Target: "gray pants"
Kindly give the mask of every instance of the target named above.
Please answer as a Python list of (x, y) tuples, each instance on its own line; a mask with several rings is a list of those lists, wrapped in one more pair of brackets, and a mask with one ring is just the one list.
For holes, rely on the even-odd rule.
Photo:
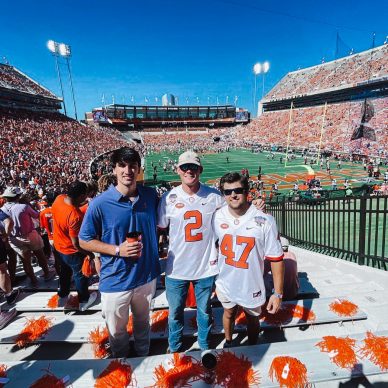
[(112, 353), (114, 358), (128, 357), (129, 349), (129, 336), (126, 328), (128, 323), (129, 313), (129, 307), (133, 315), (133, 331), (135, 347), (138, 356), (147, 356), (149, 351), (150, 339), (150, 325), (149, 321), (150, 305), (156, 289), (156, 278), (153, 281), (129, 291), (109, 293), (101, 292), (101, 297), (102, 311), (109, 333), (109, 340)]

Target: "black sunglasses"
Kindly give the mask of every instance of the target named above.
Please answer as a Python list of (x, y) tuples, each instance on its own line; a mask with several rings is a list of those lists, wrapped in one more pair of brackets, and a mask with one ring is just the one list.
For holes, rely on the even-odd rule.
[(229, 189), (225, 189), (224, 188), (223, 193), (225, 196), (229, 196), (234, 192), (236, 194), (243, 194), (245, 191), (246, 190), (242, 187), (238, 187), (236, 188)]
[(193, 171), (195, 172), (199, 170), (200, 166), (195, 164), (189, 163), (188, 164), (184, 164), (178, 167), (183, 171), (186, 172), (189, 170)]

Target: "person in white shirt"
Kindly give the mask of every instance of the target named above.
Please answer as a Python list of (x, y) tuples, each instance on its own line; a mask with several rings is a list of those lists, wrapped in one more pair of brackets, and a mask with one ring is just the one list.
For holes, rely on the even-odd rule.
[(225, 347), (231, 347), (234, 322), (238, 306), (244, 309), (247, 320), (248, 340), (251, 345), (256, 343), (260, 327), (259, 318), (261, 307), (266, 302), (266, 294), (263, 276), (264, 270), (264, 260), (270, 260), (274, 284), (274, 293), (270, 296), (267, 307), (269, 313), (274, 314), (279, 310), (282, 300), (284, 273), (283, 252), (274, 218), (257, 209), (248, 202), (249, 185), (247, 179), (238, 173), (228, 173), (221, 178), (220, 187), (228, 205), (216, 211), (213, 221), (213, 228), (219, 247), (218, 266), (219, 274), (216, 281), (216, 289), (217, 295), (224, 308), (223, 323), (225, 334)]
[(190, 282), (193, 283), (197, 306), (198, 343), (202, 351), (210, 348), (209, 339), (212, 322), (211, 313), (210, 299), (218, 269), (216, 264), (217, 258), (217, 251), (211, 227), (212, 219), (215, 210), (223, 205), (224, 200), (219, 191), (200, 183), (199, 178), (203, 170), (199, 156), (190, 150), (180, 155), (178, 162), (177, 172), (181, 178), (182, 184), (163, 195), (158, 208), (158, 228), (163, 229), (169, 227), (169, 247), (166, 268), (166, 294), (169, 306), (169, 349), (171, 353), (180, 351), (182, 347), (185, 303)]

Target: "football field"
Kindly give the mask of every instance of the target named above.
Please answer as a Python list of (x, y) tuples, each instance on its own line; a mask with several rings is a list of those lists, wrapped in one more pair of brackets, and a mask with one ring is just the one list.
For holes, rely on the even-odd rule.
[[(286, 167), (284, 162), (285, 158), (285, 154), (281, 153), (275, 153), (273, 159), (269, 152), (253, 153), (249, 150), (241, 149), (237, 149), (229, 152), (206, 154), (201, 155), (201, 160), (204, 168), (201, 178), (202, 183), (212, 184), (217, 179), (227, 172), (241, 171), (243, 168), (247, 168), (251, 177), (256, 180), (259, 166), (261, 166), (262, 179), (265, 185), (265, 189), (269, 191), (271, 183), (278, 183), (280, 191), (286, 191), (292, 189), (295, 181), (302, 185), (309, 175), (313, 174), (321, 179), (322, 186), (327, 189), (331, 188), (331, 180), (335, 177), (339, 188), (343, 187), (343, 183), (345, 179), (349, 179), (353, 187), (359, 186), (364, 183), (358, 181), (362, 178), (365, 178), (367, 175), (363, 168), (361, 163), (342, 163), (341, 169), (338, 169), (336, 160), (331, 161), (331, 176), (326, 171), (326, 166), (321, 170), (319, 165), (312, 165), (305, 166), (303, 158), (299, 156), (294, 160), (288, 162)], [(178, 161), (179, 153), (162, 153), (147, 155), (145, 162), (146, 163), (145, 178), (149, 181), (153, 179), (153, 170), (152, 163), (157, 166), (157, 181), (179, 181), (178, 175), (171, 170), (163, 171), (163, 164), (169, 159)]]

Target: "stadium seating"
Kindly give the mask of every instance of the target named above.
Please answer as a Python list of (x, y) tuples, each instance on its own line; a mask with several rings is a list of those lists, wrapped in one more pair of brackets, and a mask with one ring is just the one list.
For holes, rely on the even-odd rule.
[[(230, 133), (231, 129), (212, 129), (205, 133), (203, 131), (167, 133), (161, 133), (143, 134), (143, 141), (147, 152), (159, 152), (163, 151), (174, 152), (179, 152), (185, 149), (194, 149), (200, 152), (219, 152), (224, 150), (228, 147), (232, 147), (238, 145)], [(219, 141), (215, 142), (214, 138), (219, 138)]]
[[(386, 146), (388, 142), (387, 122), (388, 98), (375, 98), (367, 101), (374, 106), (374, 115), (366, 125), (374, 130), (376, 137), (376, 142), (364, 138), (351, 141), (351, 137), (354, 131), (360, 124), (362, 115), (363, 101), (347, 102), (328, 105), (323, 126), (322, 149), (330, 151), (343, 152), (350, 152), (365, 155), (378, 155), (388, 157), (388, 152)], [(264, 144), (287, 146), (288, 132), (290, 132), (289, 144), (296, 147), (319, 149), (324, 106), (293, 109), (291, 130), (289, 131), (289, 124), (290, 110), (264, 112), (259, 118), (254, 120), (246, 127), (244, 132), (235, 132), (239, 139), (248, 139)]]
[(366, 80), (372, 80), (387, 76), (388, 72), (388, 63), (387, 59), (388, 51), (388, 45), (384, 45), (374, 49), (366, 51), (330, 62), (304, 69), (288, 73), (264, 98), (265, 101), (278, 100), (295, 96), (314, 94), (326, 90), (333, 88), (340, 88), (357, 84)]
[(0, 87), (4, 87), (8, 89), (15, 89), (18, 91), (31, 94), (40, 95), (51, 98), (58, 99), (54, 94), (26, 76), (15, 68), (11, 66), (4, 64), (0, 64)]

